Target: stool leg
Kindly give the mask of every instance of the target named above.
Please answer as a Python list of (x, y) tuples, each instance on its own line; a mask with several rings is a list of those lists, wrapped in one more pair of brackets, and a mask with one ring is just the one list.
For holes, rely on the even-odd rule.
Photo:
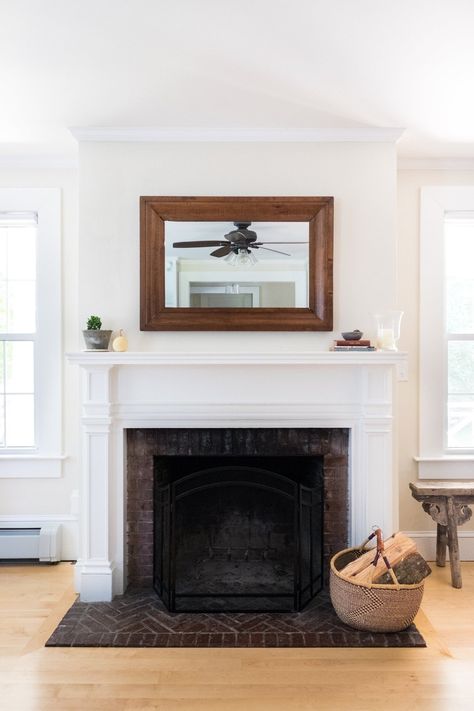
[(453, 587), (458, 588), (462, 588), (462, 581), (460, 565), (456, 518), (455, 511), (454, 501), (453, 497), (447, 497), (447, 523), (448, 545), (450, 557), (450, 561), (452, 584)]
[(436, 562), (437, 566), (441, 567), (445, 567), (446, 559), (447, 533), (447, 527), (438, 523), (437, 526), (436, 554)]

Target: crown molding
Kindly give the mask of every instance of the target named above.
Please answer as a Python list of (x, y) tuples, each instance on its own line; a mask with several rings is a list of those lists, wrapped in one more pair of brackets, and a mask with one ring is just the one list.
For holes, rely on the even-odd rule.
[(381, 142), (396, 143), (404, 132), (403, 128), (385, 127), (331, 128), (282, 129), (274, 128), (199, 128), (120, 127), (70, 127), (70, 131), (74, 138), (80, 142)]
[(454, 171), (459, 170), (474, 171), (474, 157), (466, 158), (458, 158), (455, 157), (451, 158), (398, 158), (398, 170), (437, 170)]

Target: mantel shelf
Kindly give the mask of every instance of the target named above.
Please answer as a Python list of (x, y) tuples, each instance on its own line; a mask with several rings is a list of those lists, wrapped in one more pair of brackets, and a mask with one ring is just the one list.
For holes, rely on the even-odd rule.
[(397, 367), (401, 380), (407, 365), (407, 354), (403, 352), (387, 352), (381, 351), (364, 353), (360, 351), (350, 352), (317, 351), (307, 352), (188, 352), (130, 352), (118, 353), (110, 351), (100, 352), (84, 351), (66, 354), (67, 359), (72, 363), (82, 366), (103, 365), (111, 366), (133, 365), (210, 366), (221, 365), (225, 366), (234, 365), (312, 365), (345, 366), (391, 365)]
[(82, 351), (65, 355), (71, 363), (84, 367), (89, 367), (102, 365), (108, 367), (129, 365), (134, 366), (234, 366), (238, 365), (285, 366), (391, 366), (395, 367), (398, 381), (404, 381), (408, 379), (407, 369), (408, 359), (406, 352), (390, 352), (386, 351), (364, 352), (359, 351), (341, 352), (328, 351), (296, 352), (153, 352), (128, 352), (120, 353), (111, 351), (103, 352)]

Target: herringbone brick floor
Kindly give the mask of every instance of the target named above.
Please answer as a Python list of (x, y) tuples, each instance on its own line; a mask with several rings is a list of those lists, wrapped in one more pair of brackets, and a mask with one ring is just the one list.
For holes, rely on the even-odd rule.
[(75, 602), (48, 641), (46, 646), (137, 647), (398, 647), (425, 646), (424, 640), (413, 624), (404, 632), (387, 634), (360, 632), (341, 623), (334, 612), (327, 592), (323, 591), (300, 613), (170, 613), (152, 589), (128, 592), (109, 603), (87, 603)]

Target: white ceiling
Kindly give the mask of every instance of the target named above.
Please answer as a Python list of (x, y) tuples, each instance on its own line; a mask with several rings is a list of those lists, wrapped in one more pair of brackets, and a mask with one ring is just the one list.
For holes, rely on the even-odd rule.
[(75, 152), (76, 142), (68, 132), (67, 126), (199, 128), (303, 128), (406, 127), (405, 134), (398, 143), (399, 154), (406, 157), (474, 157), (474, 3), (470, 0), (246, 0), (8, 0), (0, 0), (0, 154), (45, 152), (62, 155)]

